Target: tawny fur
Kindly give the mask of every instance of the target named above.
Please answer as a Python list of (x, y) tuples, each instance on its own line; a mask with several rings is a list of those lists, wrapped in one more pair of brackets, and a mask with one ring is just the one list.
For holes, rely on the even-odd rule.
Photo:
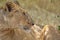
[[(16, 35), (16, 34), (19, 35), (16, 33), (21, 32), (18, 29), (23, 29), (23, 30), (26, 30), (26, 29), (29, 30), (33, 24), (34, 25), (34, 24), (30, 16), (28, 14), (26, 11), (24, 11), (20, 6), (13, 2), (7, 2), (6, 5), (4, 6), (4, 8), (0, 9), (0, 34), (2, 34), (2, 35), (0, 35), (0, 38), (2, 38), (2, 40), (7, 40), (10, 39), (10, 40), (13, 40), (13, 36)], [(19, 39), (14, 39), (14, 40), (19, 40)], [(6, 37), (10, 37), (8, 39)], [(15, 30), (17, 30), (16, 32)], [(18, 36), (17, 38), (19, 38)], [(3, 38), (6, 38), (6, 39)], [(5, 36), (7, 36), (5, 37)], [(2, 37), (3, 36), (3, 37)], [(16, 37), (15, 38), (16, 38)]]

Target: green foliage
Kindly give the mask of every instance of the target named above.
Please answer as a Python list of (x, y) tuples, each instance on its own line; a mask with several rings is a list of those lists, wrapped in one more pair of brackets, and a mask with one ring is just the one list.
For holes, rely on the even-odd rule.
[(60, 26), (58, 26), (58, 30), (60, 30)]

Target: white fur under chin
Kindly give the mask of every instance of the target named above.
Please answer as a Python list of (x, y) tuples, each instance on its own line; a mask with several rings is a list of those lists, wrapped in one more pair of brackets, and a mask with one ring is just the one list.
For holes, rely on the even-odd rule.
[[(35, 25), (33, 25), (31, 29), (33, 31), (31, 32), (33, 36), (35, 36), (35, 38), (39, 39), (38, 38), (40, 37), (40, 33), (41, 29), (39, 26)], [(35, 34), (35, 35), (34, 35), (34, 34)]]

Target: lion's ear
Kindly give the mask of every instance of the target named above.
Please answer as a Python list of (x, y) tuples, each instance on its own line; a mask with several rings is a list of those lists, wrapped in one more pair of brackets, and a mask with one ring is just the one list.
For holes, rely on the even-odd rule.
[(10, 3), (6, 3), (6, 6), (9, 12), (12, 10), (11, 4)]
[(19, 9), (19, 5), (18, 7), (19, 4), (18, 1), (13, 1), (15, 2), (8, 2), (7, 1), (6, 6), (9, 12), (11, 12), (11, 11)]

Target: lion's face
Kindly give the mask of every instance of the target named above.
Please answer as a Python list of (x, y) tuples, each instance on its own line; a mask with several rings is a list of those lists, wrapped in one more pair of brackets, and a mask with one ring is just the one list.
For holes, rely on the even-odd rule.
[(16, 27), (25, 28), (23, 29), (28, 29), (33, 25), (34, 25), (33, 21), (32, 20), (28, 14), (28, 13), (24, 11), (24, 10), (19, 7), (21, 6), (19, 6), (15, 3), (10, 2), (6, 3), (6, 6), (3, 11), (5, 13), (1, 14), (4, 15), (4, 20), (7, 24), (8, 23), (9, 26), (14, 28)]

